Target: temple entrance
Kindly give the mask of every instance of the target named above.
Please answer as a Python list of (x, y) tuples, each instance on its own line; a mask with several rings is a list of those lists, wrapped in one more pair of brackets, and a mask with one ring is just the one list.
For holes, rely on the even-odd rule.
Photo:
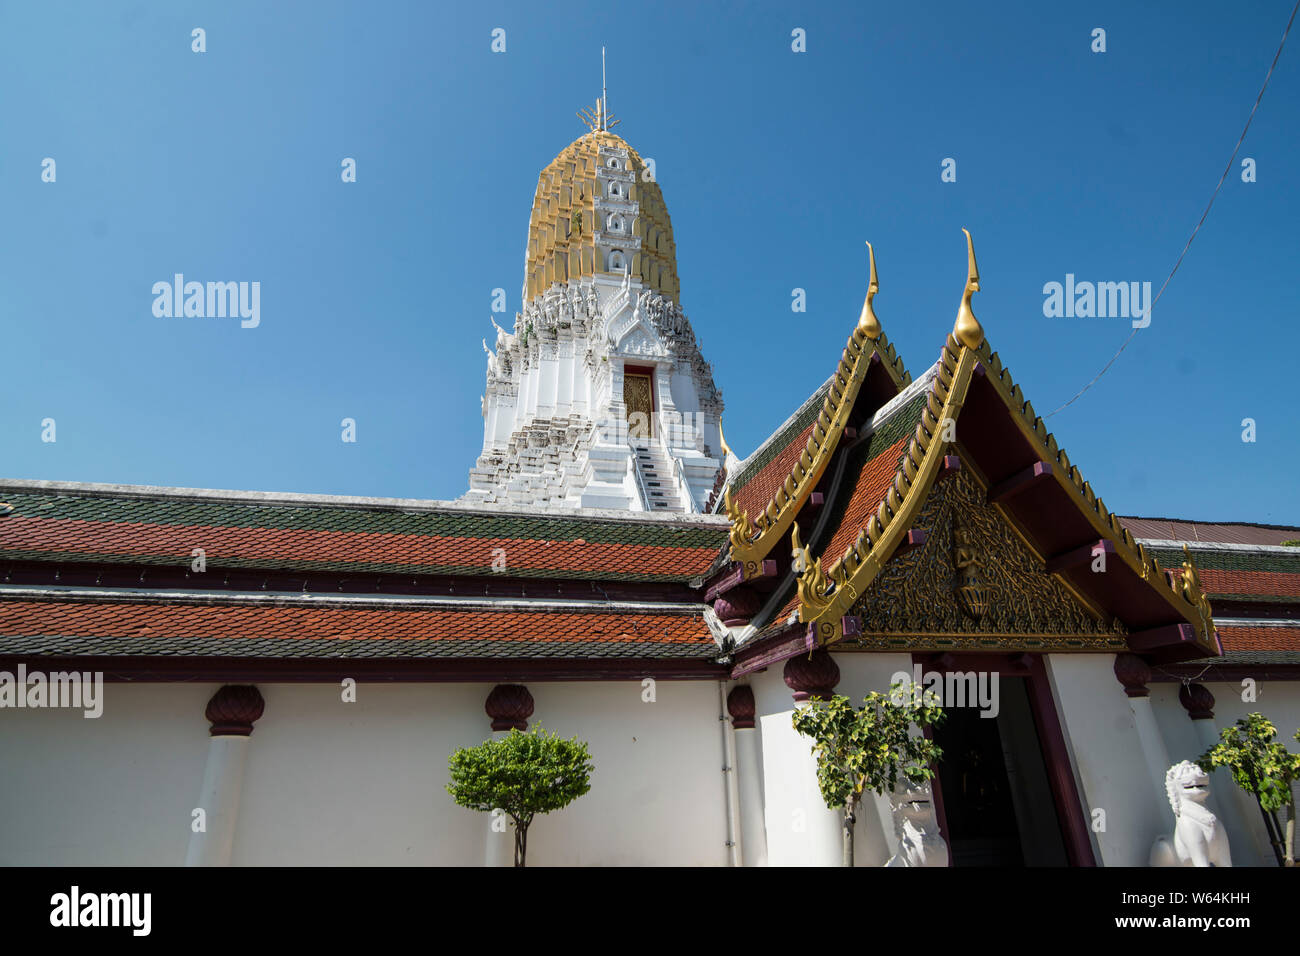
[(999, 707), (997, 717), (983, 717), (975, 707), (951, 707), (932, 735), (945, 754), (938, 764), (939, 789), (946, 826), (945, 831), (953, 866), (1065, 866), (1069, 861), (1024, 677), (999, 677)]
[(651, 375), (647, 372), (624, 370), (623, 400), (626, 408), (628, 433), (631, 440), (644, 442), (652, 437), (653, 408)]

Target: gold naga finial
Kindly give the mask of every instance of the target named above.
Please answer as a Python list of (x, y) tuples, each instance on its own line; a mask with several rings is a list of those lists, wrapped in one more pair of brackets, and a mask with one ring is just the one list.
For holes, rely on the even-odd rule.
[(881, 325), (873, 309), (872, 301), (879, 288), (873, 246), (868, 242), (870, 268), (868, 289), (858, 322), (858, 327), (869, 339), (874, 340), (878, 339), (881, 333)]
[(748, 510), (742, 510), (739, 504), (734, 498), (730, 481), (723, 488), (724, 509), (731, 523), (729, 538), (733, 550), (744, 547), (749, 543), (753, 529), (748, 517)]
[(1211, 602), (1203, 589), (1195, 561), (1185, 543), (1183, 547), (1185, 559), (1182, 565), (1182, 575), (1178, 587), (1183, 597), (1197, 609), (1200, 614), (1204, 633), (1209, 636), (1213, 630)]
[(978, 348), (984, 342), (984, 330), (971, 309), (971, 295), (980, 290), (978, 270), (971, 235), (968, 230), (963, 228), (968, 246), (968, 277), (954, 327), (953, 334), (960, 344), (972, 349)]
[(809, 546), (803, 545), (799, 532), (798, 522), (792, 526), (791, 541), (792, 570), (798, 577), (797, 591), (801, 606), (810, 609), (821, 609), (827, 606), (826, 592), (829, 588), (830, 582), (822, 568), (821, 559), (812, 557)]
[(721, 414), (719, 417), (719, 433), (720, 443), (725, 456), (737, 457), (725, 440), (723, 432)]
[(1183, 548), (1185, 559), (1182, 565), (1181, 590), (1184, 596), (1190, 603), (1198, 604), (1204, 592), (1203, 591), (1197, 567), (1188, 547), (1184, 543)]

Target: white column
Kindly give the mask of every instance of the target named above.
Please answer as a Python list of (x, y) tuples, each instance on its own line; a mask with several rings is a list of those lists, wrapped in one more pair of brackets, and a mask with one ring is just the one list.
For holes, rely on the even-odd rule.
[[(484, 710), (491, 719), (491, 740), (496, 741), (508, 736), (515, 729), (522, 731), (527, 730), (527, 721), (534, 711), (534, 701), (526, 686), (518, 684), (502, 684), (495, 686), (486, 698)], [(514, 865), (514, 824), (510, 819), (494, 812), (489, 814), (485, 842), (485, 867), (510, 867)]]
[(212, 736), (210, 740), (209, 751), (197, 808), (202, 808), (204, 815), (204, 830), (195, 833), (192, 829), (186, 857), (186, 866), (227, 866), (230, 862), (242, 782), (244, 761), (249, 738), (244, 736)]
[(1165, 773), (1172, 764), (1166, 746), (1158, 728), (1149, 696), (1130, 697), (1129, 702), (1134, 718), (1145, 761), (1149, 767), (1152, 784), (1158, 800), (1168, 802), (1164, 781)]
[(728, 708), (733, 722), (737, 768), (736, 772), (743, 849), (743, 866), (767, 866), (767, 843), (765, 827), (762, 783), (761, 744), (755, 722), (755, 703), (752, 689), (747, 685), (737, 685), (728, 697)]
[(1154, 791), (1157, 805), (1163, 807), (1168, 801), (1165, 785), (1165, 775), (1171, 763), (1167, 747), (1158, 727), (1146, 685), (1151, 675), (1150, 667), (1136, 654), (1124, 653), (1117, 655), (1114, 666), (1115, 674), (1124, 687), (1133, 716), (1143, 755)]
[(737, 765), (737, 750), (736, 733), (732, 721), (727, 718), (730, 709), (725, 680), (718, 683), (720, 709), (719, 720), (722, 731), (722, 750), (725, 793), (727, 860), (730, 867), (744, 866), (744, 843), (741, 825), (741, 813)]
[[(489, 813), (485, 843), (485, 867), (512, 867), (514, 863), (514, 827), (510, 817), (494, 812)], [(491, 739), (495, 741), (508, 736), (509, 730), (492, 732)]]
[(254, 723), (264, 712), (264, 702), (256, 687), (228, 685), (221, 688), (208, 703), (205, 716), (211, 722), (209, 751), (197, 807), (202, 813), (191, 818), (191, 833), (185, 860), (185, 866), (228, 866), (231, 859), (247, 748)]
[[(842, 851), (842, 812), (828, 808), (820, 794), (811, 740), (797, 733), (792, 726), (793, 709), (807, 704), (791, 701), (792, 689), (801, 696), (814, 691), (829, 693), (838, 681), (838, 670), (824, 651), (817, 651), (811, 663), (805, 653), (791, 659), (782, 674), (773, 673), (774, 667), (754, 679), (762, 754), (764, 819), (769, 866), (840, 866)], [(814, 676), (806, 671), (822, 671)]]

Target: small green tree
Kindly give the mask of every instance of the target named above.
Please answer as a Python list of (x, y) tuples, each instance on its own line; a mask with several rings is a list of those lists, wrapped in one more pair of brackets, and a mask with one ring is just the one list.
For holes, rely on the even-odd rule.
[(812, 739), (820, 792), (828, 808), (842, 811), (842, 866), (854, 866), (854, 828), (857, 808), (865, 790), (881, 795), (894, 792), (900, 775), (917, 784), (933, 777), (932, 763), (940, 759), (943, 751), (932, 740), (910, 733), (912, 727), (922, 728), (936, 724), (943, 718), (943, 710), (925, 699), (921, 686), (895, 682), (888, 695), (873, 691), (864, 699), (862, 708), (855, 708), (847, 697), (838, 695), (797, 708), (792, 717), (794, 730)]
[(586, 743), (575, 738), (564, 740), (537, 727), (525, 733), (514, 729), (505, 737), (455, 751), (449, 760), (451, 782), (446, 788), (458, 805), (482, 812), (503, 811), (515, 824), (514, 866), (525, 867), (528, 828), (536, 814), (559, 810), (590, 790), (590, 774), (595, 770)]
[[(1196, 762), (1206, 773), (1223, 766), (1229, 769), (1237, 785), (1256, 798), (1279, 866), (1294, 866), (1294, 823), (1295, 809), (1291, 784), (1300, 777), (1300, 755), (1290, 753), (1283, 743), (1275, 740), (1276, 728), (1262, 714), (1253, 713), (1220, 731), (1221, 742), (1197, 758)], [(1288, 819), (1284, 835), (1277, 813), (1286, 806)]]

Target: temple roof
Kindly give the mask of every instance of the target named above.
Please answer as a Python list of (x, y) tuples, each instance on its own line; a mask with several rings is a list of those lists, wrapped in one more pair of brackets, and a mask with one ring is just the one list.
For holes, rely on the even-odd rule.
[[(743, 510), (758, 514), (773, 498), (805, 448), (830, 387), (830, 377), (807, 400), (752, 453), (742, 461), (730, 477), (730, 484), (735, 502)], [(715, 505), (717, 510), (724, 510), (724, 500), (720, 495)]]
[[(1300, 605), (1300, 548), (1238, 546), (1227, 548), (1203, 542), (1187, 545), (1189, 551), (1194, 555), (1202, 587), (1216, 604), (1232, 601), (1282, 605)], [(1181, 548), (1166, 547), (1163, 542), (1145, 541), (1144, 546), (1164, 566), (1174, 566), (1182, 560)]]
[(1239, 522), (1208, 522), (1163, 518), (1121, 517), (1121, 521), (1138, 539), (1165, 540), (1191, 544), (1203, 543), (1210, 544), (1263, 545), (1280, 546), (1287, 541), (1300, 541), (1300, 527)]
[[(819, 514), (812, 514), (803, 535), (810, 542), (829, 542), (821, 549), (827, 554), (843, 553), (857, 536), (858, 531), (876, 510), (891, 486), (932, 376), (927, 373), (878, 410), (853, 441), (845, 448), (839, 469), (841, 476), (831, 489), (831, 500)], [(798, 609), (797, 576), (791, 573), (776, 591), (775, 599), (770, 601), (754, 622), (768, 634), (777, 633), (789, 626)]]
[[(1169, 661), (1220, 653), (1206, 583), (1196, 572), (1202, 552), (1152, 553), (1107, 509), (1032, 408), (988, 344), (970, 303), (980, 284), (973, 249), (968, 240), (968, 280), (956, 323), (935, 366), (860, 430), (864, 438), (832, 448), (837, 476), (819, 510), (801, 506), (789, 536), (795, 560), (787, 564), (775, 547), (767, 581), (754, 582), (768, 595), (740, 634), (742, 653), (789, 633), (793, 648), (837, 643), (860, 625), (861, 600), (887, 564), (926, 539), (916, 522), (939, 481), (959, 471), (968, 472), (980, 494), (979, 508), (994, 508), (1024, 548), (1061, 601), (1066, 618), (1081, 607), (1101, 650), (1125, 634), (1130, 647)], [(738, 498), (780, 459), (765, 451), (763, 467), (738, 472), (739, 491), (732, 491), (732, 556), (736, 554)], [(1211, 574), (1215, 587), (1281, 587), (1290, 582), (1257, 580), (1258, 571), (1241, 569), (1230, 580)], [(794, 432), (803, 419), (796, 415), (768, 445), (783, 449), (795, 445), (807, 431)], [(722, 595), (739, 579), (716, 577), (711, 593)], [(1106, 573), (1094, 573), (1094, 559), (1100, 552)]]
[(1224, 650), (1224, 654), (1221, 660), (1223, 665), (1251, 666), (1277, 664), (1300, 665), (1300, 621), (1273, 622), (1248, 620), (1236, 621), (1220, 619), (1217, 623)]
[(68, 591), (7, 588), (0, 603), (0, 655), (78, 657), (324, 658), (336, 659), (501, 658), (669, 659), (710, 658), (717, 649), (696, 605), (668, 606), (562, 601), (451, 600), (325, 595), (216, 594), (212, 592)]
[[(1273, 544), (1242, 544), (1235, 541), (1209, 541), (1204, 538), (1214, 535), (1233, 539), (1283, 536), (1284, 541), (1300, 538), (1300, 529), (1245, 525), (1194, 524), (1202, 539), (1185, 545), (1195, 558), (1201, 584), (1214, 607), (1216, 625), (1224, 650), (1222, 664), (1253, 667), (1280, 664), (1300, 665), (1300, 547), (1285, 547)], [(1149, 538), (1141, 542), (1162, 565), (1170, 566), (1181, 558), (1183, 542)], [(1171, 524), (1165, 519), (1136, 519), (1137, 526), (1144, 529), (1153, 525), (1159, 534)]]
[(707, 570), (725, 536), (726, 521), (709, 515), (671, 516), (597, 510), (484, 507), (433, 501), (285, 495), (128, 486), (0, 481), (0, 561), (116, 563), (173, 567), (189, 566), (194, 548), (203, 548), (208, 570), (256, 569), (420, 575), (507, 573), (519, 577), (685, 582)]
[(727, 560), (741, 567), (746, 578), (761, 574), (763, 562), (784, 547), (791, 527), (808, 505), (832, 477), (828, 470), (838, 448), (855, 439), (859, 430), (912, 380), (877, 323), (869, 335), (862, 319), (854, 329), (832, 375), (781, 428), (739, 467), (726, 486), (722, 501), (732, 526)]
[(247, 667), (250, 661), (294, 660), (323, 666), (382, 661), (565, 660), (574, 667), (655, 662), (656, 674), (706, 665), (716, 652), (697, 592), (688, 583), (709, 567), (726, 538), (725, 518), (575, 509), (480, 507), (449, 502), (39, 482), (2, 481), (0, 490), (0, 658), (111, 659), (115, 674), (205, 674), (210, 665)]
[[(1161, 647), (1176, 643), (1181, 654), (1218, 654), (1209, 607), (1198, 590), (1171, 578), (1108, 510), (1057, 443), (981, 335), (978, 346), (966, 345), (949, 336), (924, 402), (915, 404), (915, 428), (888, 485), (863, 520), (850, 521), (817, 556), (807, 555), (807, 569), (801, 577), (799, 618), (803, 624), (816, 624), (831, 642), (843, 635), (838, 618), (848, 613), (848, 594), (862, 594), (902, 542), (952, 452), (962, 467), (971, 469), (992, 503), (1011, 521), (1051, 574), (1105, 616), (1120, 620), (1132, 635), (1148, 634)], [(1099, 547), (1112, 559), (1106, 574), (1092, 573), (1090, 560)]]

